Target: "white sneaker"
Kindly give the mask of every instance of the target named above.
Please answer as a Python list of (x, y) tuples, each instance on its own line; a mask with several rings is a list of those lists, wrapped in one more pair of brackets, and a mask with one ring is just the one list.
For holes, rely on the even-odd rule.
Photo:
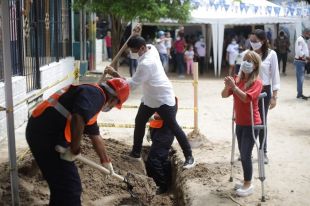
[(241, 197), (245, 197), (250, 195), (254, 193), (254, 187), (251, 183), (250, 187), (246, 188), (240, 187), (242, 188), (237, 189), (236, 194)]
[(234, 189), (237, 190), (239, 189), (242, 188), (243, 184), (243, 182), (237, 182), (236, 184), (235, 182)]

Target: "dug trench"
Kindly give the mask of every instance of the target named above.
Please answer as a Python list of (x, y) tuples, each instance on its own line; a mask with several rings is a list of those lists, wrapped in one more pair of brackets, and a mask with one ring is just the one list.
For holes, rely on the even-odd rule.
[[(213, 185), (213, 178), (223, 170), (219, 167), (213, 168), (202, 164), (198, 164), (193, 168), (189, 170), (182, 169), (183, 159), (181, 152), (171, 152), (170, 158), (172, 163), (172, 186), (169, 192), (161, 195), (155, 195), (154, 185), (155, 184), (151, 178), (147, 177), (144, 165), (139, 162), (129, 159), (127, 155), (131, 148), (131, 146), (113, 139), (105, 139), (106, 146), (109, 154), (112, 160), (115, 172), (125, 177), (129, 172), (134, 175), (134, 178), (129, 178), (130, 182), (134, 187), (133, 191), (139, 194), (137, 198), (133, 198), (129, 193), (126, 183), (105, 175), (83, 163), (76, 161), (81, 179), (83, 191), (81, 199), (83, 205), (105, 205), (109, 206), (132, 205), (161, 205), (174, 206), (191, 205), (191, 199), (187, 182), (195, 179), (199, 181), (203, 181), (203, 184)], [(20, 196), (20, 205), (47, 205), (49, 201), (49, 190), (46, 181), (45, 181), (30, 152), (28, 152), (18, 159), (19, 188)], [(0, 205), (11, 205), (11, 196), (9, 172), (8, 164), (0, 164)], [(89, 159), (99, 163), (99, 159), (93, 149), (90, 141), (85, 137), (82, 146), (82, 155)], [(143, 159), (146, 160), (149, 147), (143, 147)], [(137, 181), (136, 183), (131, 181)]]

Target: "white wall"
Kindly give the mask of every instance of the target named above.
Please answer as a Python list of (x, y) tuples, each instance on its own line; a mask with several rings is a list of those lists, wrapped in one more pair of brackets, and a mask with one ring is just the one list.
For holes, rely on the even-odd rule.
[[(67, 77), (65, 80), (45, 91), (43, 95), (43, 99), (46, 99), (52, 94), (56, 91), (68, 85), (73, 83), (75, 81), (73, 73), (74, 71), (74, 57), (66, 57), (68, 58), (62, 59), (58, 62), (54, 62), (48, 65), (46, 65), (40, 68), (41, 76), (41, 88), (43, 89), (54, 84), (54, 83)], [(17, 104), (27, 97), (26, 86), (26, 78), (23, 76), (12, 77), (13, 102), (15, 106)], [(14, 107), (14, 123), (15, 129), (19, 127), (28, 120), (28, 106), (26, 102)], [(6, 113), (2, 111), (0, 114), (0, 142), (5, 139), (7, 135), (6, 120)], [(5, 96), (4, 83), (0, 81), (0, 105), (5, 107)], [(32, 94), (41, 91), (37, 90), (30, 93)]]
[(103, 59), (103, 39), (96, 39), (96, 64), (98, 64), (102, 63)]
[(60, 89), (74, 82), (75, 81), (73, 73), (74, 71), (74, 58), (72, 57), (68, 57), (64, 59), (62, 59), (58, 62), (54, 62), (48, 65), (46, 65), (40, 68), (41, 76), (41, 87), (42, 89), (47, 87), (65, 78), (65, 77), (69, 77), (68, 78), (60, 83), (49, 89), (45, 91), (43, 95), (43, 99), (46, 99), (55, 92)]
[[(15, 105), (22, 101), (22, 100), (26, 98), (26, 78), (23, 76), (17, 76), (12, 78), (13, 103)], [(23, 103), (18, 105), (19, 106), (14, 106), (14, 124), (15, 128), (17, 128), (21, 126), (26, 120), (27, 122), (28, 114), (28, 107), (26, 102)], [(2, 111), (1, 110), (0, 115), (0, 143), (7, 135), (6, 111)], [(0, 81), (0, 105), (4, 107), (5, 105), (5, 90), (4, 83)]]

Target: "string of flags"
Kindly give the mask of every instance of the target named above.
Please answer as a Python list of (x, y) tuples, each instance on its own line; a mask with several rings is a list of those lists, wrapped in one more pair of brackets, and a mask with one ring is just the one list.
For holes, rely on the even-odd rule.
[(227, 0), (203, 0), (205, 1), (197, 0), (192, 0), (193, 5), (196, 7), (203, 6), (208, 10), (221, 11), (238, 13), (247, 14), (250, 12), (253, 14), (266, 14), (278, 16), (282, 16), (301, 17), (310, 16), (310, 4), (305, 4), (301, 5), (300, 3), (288, 3), (287, 5), (275, 6), (265, 5), (267, 6), (261, 6), (261, 2), (260, 4), (259, 0), (257, 4), (249, 3), (241, 0), (237, 1)]

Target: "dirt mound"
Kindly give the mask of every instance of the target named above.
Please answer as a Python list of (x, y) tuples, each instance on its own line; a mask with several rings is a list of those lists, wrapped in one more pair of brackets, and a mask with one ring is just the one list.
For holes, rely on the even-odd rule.
[[(142, 168), (138, 162), (128, 161), (128, 154), (131, 147), (127, 145), (112, 139), (105, 140), (107, 150), (112, 160), (112, 161), (115, 172), (123, 176), (126, 176), (128, 172), (135, 175), (128, 177), (129, 182), (134, 185), (134, 192), (142, 193), (148, 202), (130, 198), (126, 183), (120, 181), (105, 175), (83, 163), (76, 162), (81, 178), (83, 191), (82, 196), (82, 201), (83, 205), (154, 205), (173, 205), (173, 198), (167, 195), (165, 196), (151, 196), (155, 188), (149, 185), (155, 184), (152, 179), (145, 176), (145, 168)], [(21, 205), (41, 205), (48, 204), (49, 196), (49, 192), (47, 184), (43, 178), (30, 152), (29, 152), (18, 162), (20, 197)], [(7, 164), (2, 164), (0, 167), (0, 205), (11, 205), (11, 198), (9, 174), (9, 169)], [(93, 149), (90, 141), (88, 138), (84, 138), (82, 146), (82, 155), (91, 160), (99, 163), (99, 158)]]

